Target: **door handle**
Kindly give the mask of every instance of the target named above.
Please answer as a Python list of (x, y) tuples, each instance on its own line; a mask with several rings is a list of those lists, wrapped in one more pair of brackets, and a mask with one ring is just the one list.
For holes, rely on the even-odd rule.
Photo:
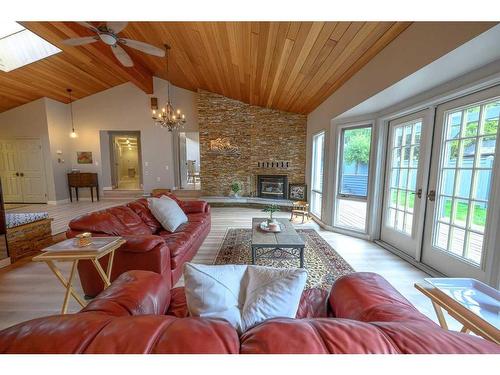
[(24, 177), (24, 173), (20, 173), (20, 176), (23, 177)]
[(427, 197), (429, 201), (435, 201), (435, 196), (436, 194), (434, 190), (430, 190), (427, 196)]
[(419, 199), (421, 199), (422, 195), (422, 190), (421, 188), (419, 189), (418, 190), (416, 194)]
[(15, 176), (19, 176), (19, 173), (17, 172), (16, 171)]

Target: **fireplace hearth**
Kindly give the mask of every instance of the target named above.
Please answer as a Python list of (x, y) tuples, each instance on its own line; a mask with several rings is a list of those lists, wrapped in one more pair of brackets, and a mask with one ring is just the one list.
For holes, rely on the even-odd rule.
[(286, 175), (257, 175), (257, 193), (258, 197), (264, 198), (275, 199), (287, 199), (288, 183), (288, 179)]

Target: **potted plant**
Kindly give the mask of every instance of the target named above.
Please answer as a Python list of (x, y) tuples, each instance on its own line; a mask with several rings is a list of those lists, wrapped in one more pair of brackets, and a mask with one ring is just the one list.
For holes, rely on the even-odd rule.
[(239, 197), (242, 190), (242, 186), (241, 182), (237, 181), (233, 181), (231, 184), (230, 189), (231, 187), (231, 195), (235, 197)]
[(273, 213), (281, 210), (277, 204), (271, 204), (264, 207), (263, 212), (268, 212), (270, 216), (267, 220), (268, 224), (274, 223), (278, 222), (273, 218)]

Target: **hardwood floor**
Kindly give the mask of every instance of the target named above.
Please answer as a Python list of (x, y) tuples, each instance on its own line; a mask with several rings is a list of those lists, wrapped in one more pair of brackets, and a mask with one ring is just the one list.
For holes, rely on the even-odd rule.
[[(7, 327), (26, 320), (53, 314), (58, 314), (62, 303), (64, 290), (45, 264), (32, 262), (28, 258), (0, 270), (0, 329)], [(305, 224), (295, 224), (300, 228), (312, 227), (316, 229), (347, 262), (357, 271), (366, 271), (377, 272), (387, 279), (422, 312), (437, 322), (433, 310), (429, 301), (413, 287), (414, 283), (421, 280), (428, 275), (388, 251), (373, 243), (320, 229), (313, 221)], [(266, 216), (260, 209), (232, 207), (228, 208), (214, 207), (212, 211), (212, 229), (193, 261), (200, 263), (212, 263), (223, 240), (226, 230), (231, 227), (250, 227), (252, 217)], [(79, 310), (78, 304), (72, 300), (69, 306), (69, 312), (75, 312)], [(276, 217), (289, 217), (289, 212), (276, 213)], [(63, 264), (62, 268), (68, 275), (69, 265)], [(81, 287), (76, 280), (75, 289), (81, 293)], [(72, 216), (70, 211), (67, 215)], [(178, 285), (182, 284), (181, 280)]]

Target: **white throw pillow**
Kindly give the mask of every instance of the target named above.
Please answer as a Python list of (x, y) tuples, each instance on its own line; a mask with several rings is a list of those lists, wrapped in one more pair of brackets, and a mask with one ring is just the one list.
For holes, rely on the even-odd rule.
[(270, 318), (283, 317), (295, 318), (307, 277), (307, 270), (291, 268), (286, 269), (248, 265), (208, 265), (185, 263), (184, 268), (184, 277), (187, 306), (191, 316), (221, 318), (226, 320), (241, 333), (258, 324)]
[(161, 224), (164, 229), (168, 231), (173, 232), (182, 224), (188, 222), (188, 218), (184, 212), (174, 200), (165, 196), (160, 197), (162, 198), (148, 198), (148, 206), (153, 215)]

